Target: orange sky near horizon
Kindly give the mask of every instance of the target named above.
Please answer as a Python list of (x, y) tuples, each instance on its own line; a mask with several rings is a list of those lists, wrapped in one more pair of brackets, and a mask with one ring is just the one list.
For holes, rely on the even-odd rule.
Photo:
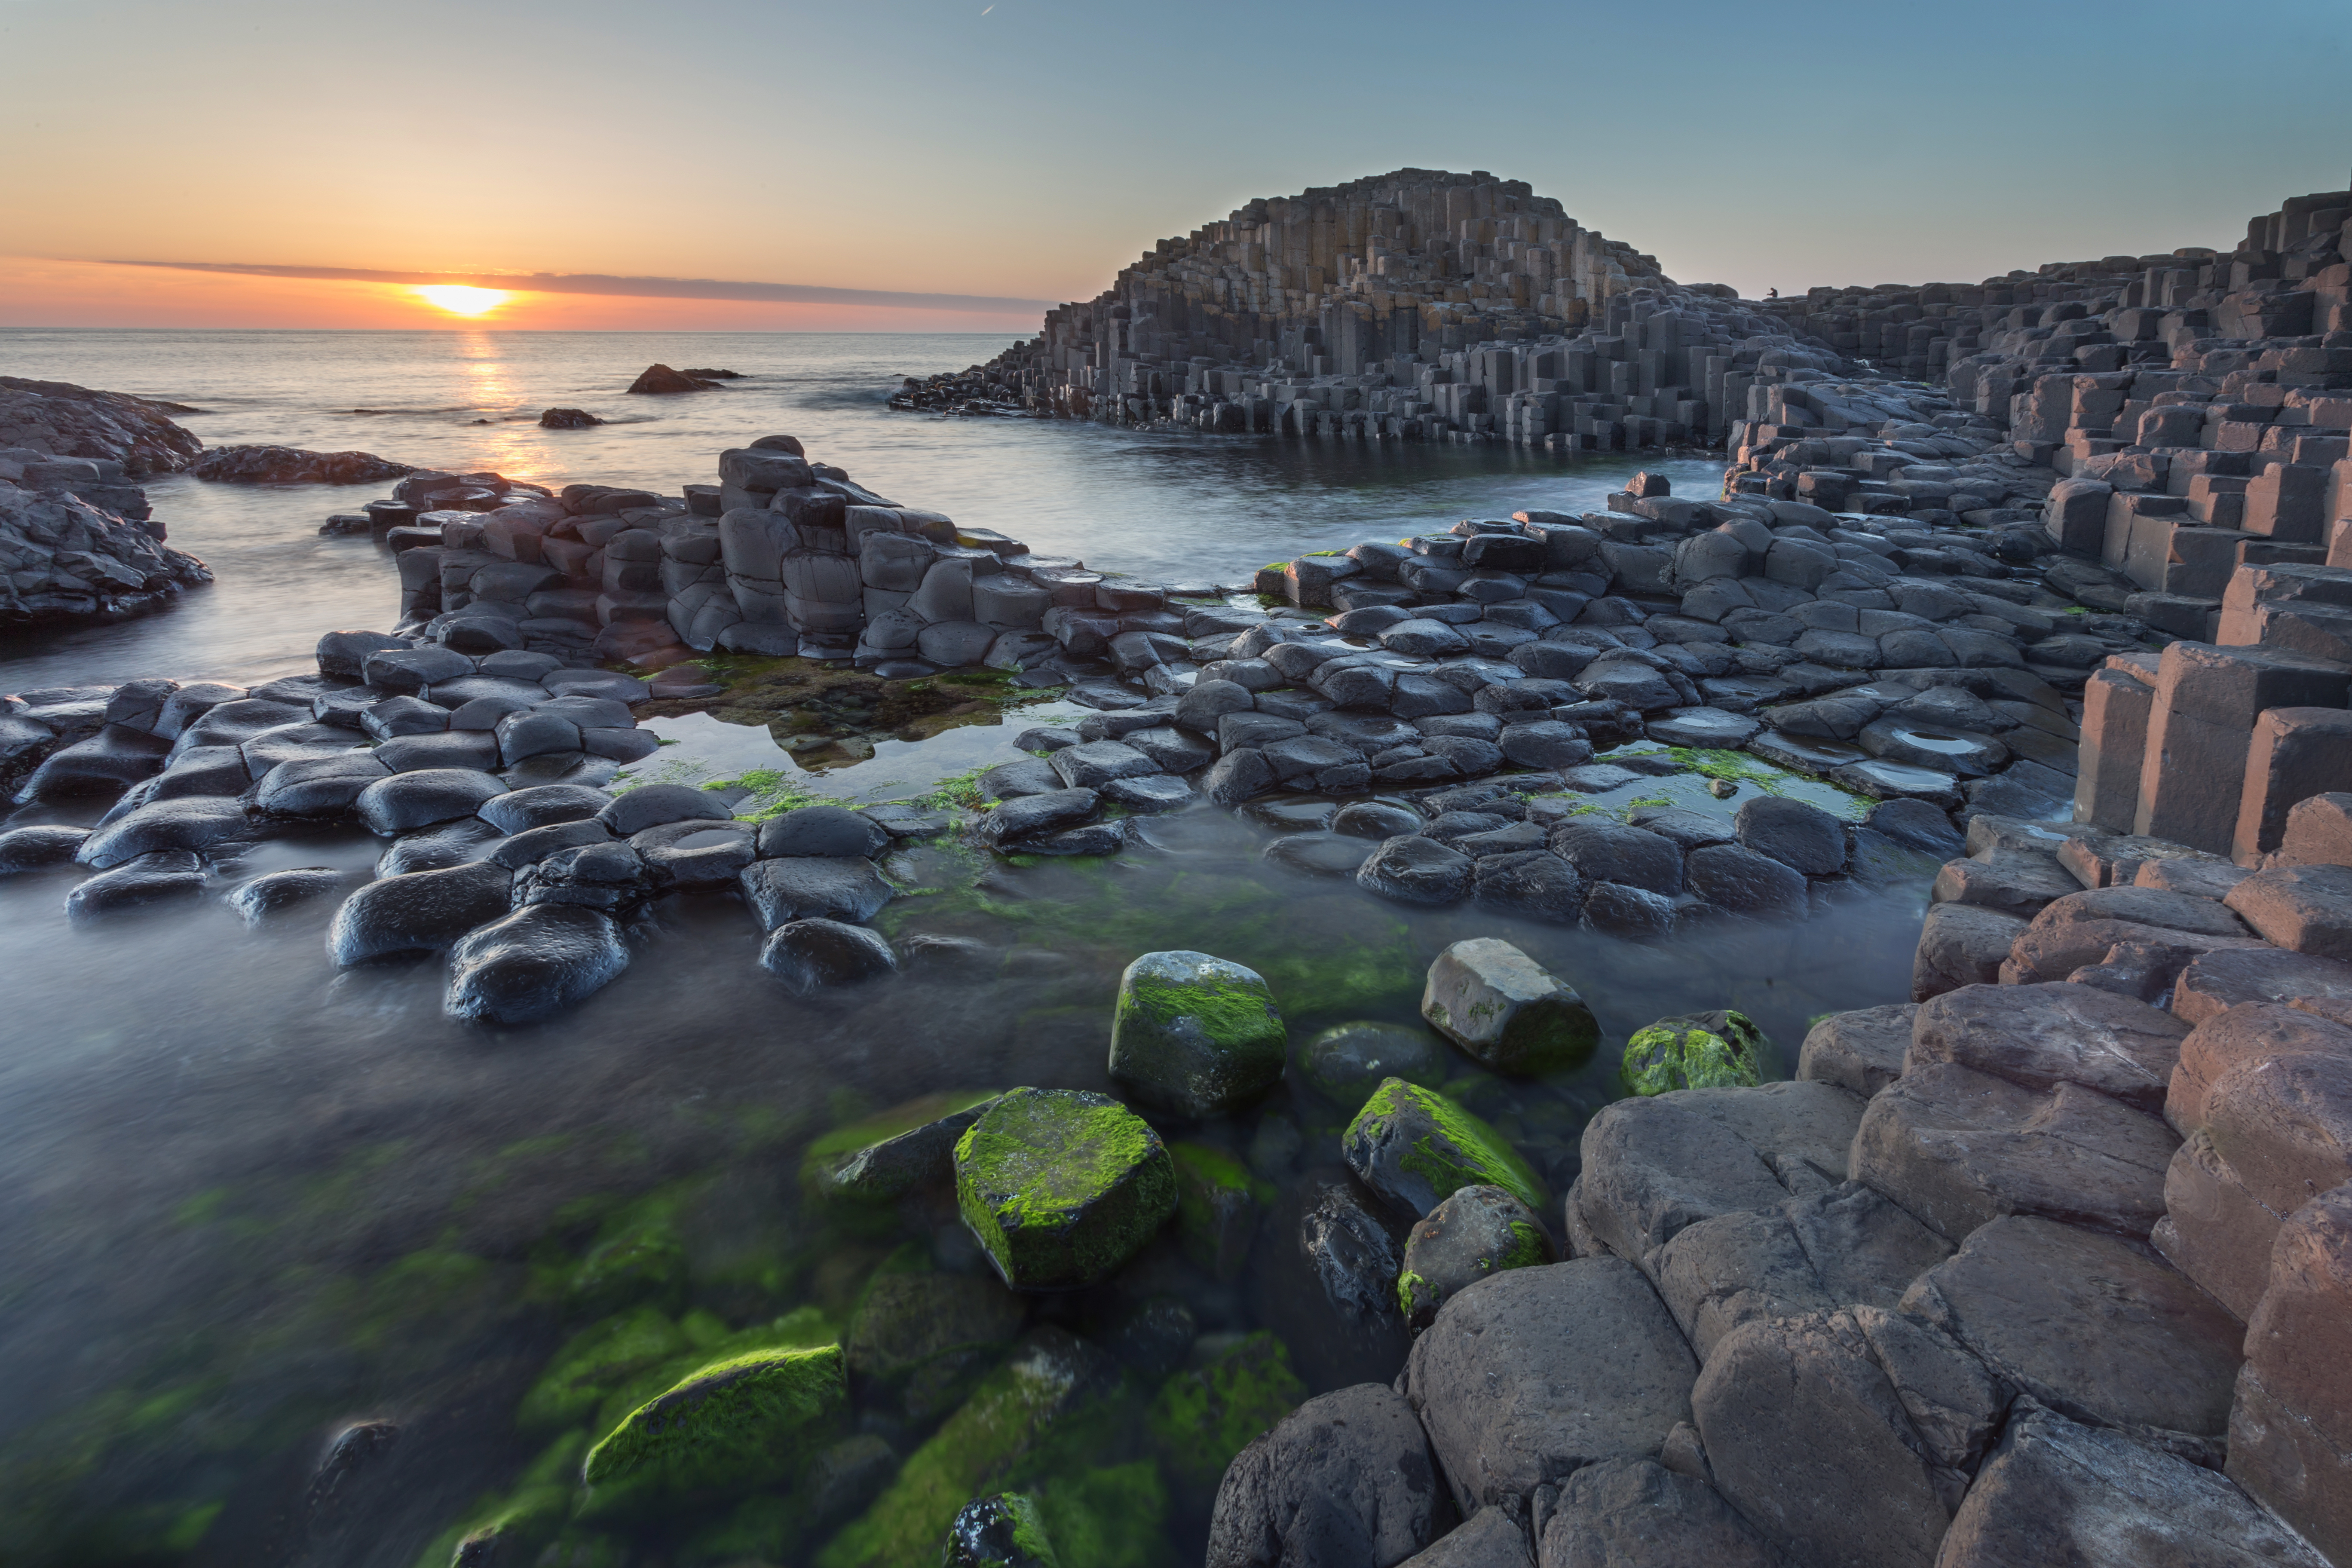
[(404, 284), (262, 277), (0, 255), (0, 328), (131, 328), (373, 330), (494, 329), (510, 331), (870, 332), (1034, 332), (1040, 321), (1033, 315), (821, 303), (723, 300), (514, 291), (484, 315), (461, 315), (441, 309)]

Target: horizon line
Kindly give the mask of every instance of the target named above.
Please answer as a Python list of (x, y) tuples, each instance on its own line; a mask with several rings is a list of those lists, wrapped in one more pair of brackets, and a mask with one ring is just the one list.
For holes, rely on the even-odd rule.
[(1049, 301), (984, 296), (846, 289), (829, 286), (596, 274), (458, 272), (434, 272), (271, 264), (100, 258), (100, 265), (312, 280), (373, 282), (415, 287), (455, 285), (528, 292), (767, 302), (865, 305), (897, 309), (1038, 316), (1055, 307)]

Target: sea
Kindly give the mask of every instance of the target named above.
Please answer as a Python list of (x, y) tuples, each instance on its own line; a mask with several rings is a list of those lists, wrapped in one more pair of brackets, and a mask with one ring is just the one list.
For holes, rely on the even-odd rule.
[[(948, 841), (894, 857), (887, 935), (965, 938), (988, 957), (834, 996), (792, 997), (758, 968), (759, 931), (730, 896), (670, 898), (634, 931), (628, 972), (570, 1014), (535, 1026), (486, 1030), (445, 1017), (438, 963), (336, 971), (325, 952), (331, 899), (249, 928), (220, 896), (243, 877), (307, 864), (366, 877), (383, 845), (353, 829), (268, 839), (218, 871), (205, 898), (75, 925), (62, 912), (70, 870), (0, 879), (0, 1560), (25, 1564), (442, 1568), (466, 1530), (500, 1517), (530, 1520), (530, 1562), (672, 1567), (852, 1561), (828, 1543), (946, 1462), (935, 1433), (1013, 1332), (1003, 1319), (907, 1386), (862, 1376), (835, 1447), (861, 1445), (866, 1490), (815, 1496), (810, 1471), (651, 1522), (562, 1517), (581, 1447), (703, 1347), (814, 1331), (921, 1334), (867, 1321), (877, 1273), (988, 1274), (950, 1205), (845, 1213), (806, 1184), (812, 1142), (840, 1129), (1021, 1084), (1111, 1092), (1105, 1051), (1120, 972), (1145, 951), (1204, 950), (1265, 974), (1289, 1026), (1295, 1069), (1263, 1107), (1162, 1131), (1247, 1167), (1253, 1185), (1230, 1247), (1207, 1263), (1171, 1237), (1105, 1287), (1015, 1302), (1013, 1323), (1078, 1333), (1127, 1357), (1119, 1417), (1076, 1448), (1016, 1445), (968, 1479), (1031, 1489), (1067, 1530), (1118, 1542), (1096, 1560), (1161, 1567), (1200, 1560), (1224, 1436), (1169, 1428), (1167, 1388), (1268, 1333), (1291, 1370), (1244, 1389), (1265, 1421), (1307, 1392), (1394, 1375), (1402, 1330), (1339, 1322), (1297, 1243), (1299, 1206), (1336, 1181), (1349, 1097), (1297, 1066), (1323, 1030), (1364, 1022), (1416, 1030), (1422, 974), (1449, 942), (1501, 935), (1580, 988), (1603, 1030), (1592, 1062), (1555, 1080), (1505, 1080), (1442, 1051), (1444, 1087), (1528, 1152), (1557, 1196), (1574, 1177), (1583, 1119), (1622, 1091), (1616, 1060), (1630, 1035), (1660, 1018), (1737, 1006), (1770, 1035), (1768, 1073), (1789, 1074), (1809, 1022), (1828, 1011), (1904, 1000), (1924, 893), (1853, 891), (1794, 927), (1712, 924), (1648, 945), (1478, 910), (1402, 907), (1266, 859), (1279, 823), (1201, 809), (1144, 825), (1136, 847), (1108, 859), (1009, 864)], [(0, 372), (170, 399), (208, 446), (267, 442), (533, 480), (674, 487), (713, 479), (719, 449), (784, 433), (879, 493), (1106, 568), (1243, 583), (1264, 563), (1530, 508), (1591, 510), (1639, 465), (1478, 447), (1333, 443), (890, 412), (898, 382), (985, 361), (1012, 340), (990, 335), (514, 333), (463, 328), (421, 332), (10, 331), (0, 333)], [(173, 544), (205, 559), (216, 582), (144, 618), (0, 643), (0, 692), (155, 676), (253, 682), (307, 668), (322, 632), (391, 624), (397, 582), (379, 545), (317, 530), (383, 488), (227, 486), (172, 475), (148, 487)], [(1048, 694), (1034, 705), (803, 781), (848, 802), (905, 797), (1019, 752), (1019, 730), (1080, 715)], [(695, 782), (795, 767), (764, 727), (659, 720), (665, 775)], [(1764, 787), (1855, 808), (1811, 781), (1742, 779), (1728, 801), (1682, 773), (1594, 800), (1595, 810), (1660, 799), (1725, 813)], [(650, 363), (740, 372), (723, 390), (656, 399), (625, 390)], [(621, 1320), (668, 1357), (593, 1374)], [(0, 805), (0, 826), (92, 819), (103, 804)], [(1720, 467), (1691, 458), (1664, 464), (1679, 493), (1712, 491)], [(608, 423), (576, 432), (539, 426), (545, 407), (584, 407)], [(334, 1439), (357, 1423), (395, 1432), (341, 1451)]]

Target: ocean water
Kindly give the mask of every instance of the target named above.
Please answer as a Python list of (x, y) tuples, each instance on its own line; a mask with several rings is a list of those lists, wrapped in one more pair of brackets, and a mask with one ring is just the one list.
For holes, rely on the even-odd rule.
[[(574, 481), (675, 487), (714, 480), (717, 452), (767, 434), (789, 434), (878, 493), (1026, 541), (1034, 550), (1142, 574), (1242, 579), (1267, 561), (1529, 507), (1591, 510), (1641, 464), (1620, 456), (1583, 462), (1506, 448), (1143, 435), (1072, 422), (949, 418), (889, 412), (883, 404), (902, 377), (960, 369), (993, 356), (1013, 340), (990, 335), (32, 331), (0, 331), (0, 372), (159, 397), (204, 409), (180, 420), (210, 446), (264, 442), (318, 450), (363, 450), (409, 464), (501, 473), (555, 487)], [(0, 645), (0, 689), (184, 673), (245, 679), (299, 665), (321, 630), (389, 625), (398, 598), (381, 549), (365, 540), (316, 538), (318, 522), (389, 487), (237, 487), (171, 477), (148, 487), (173, 544), (205, 558), (219, 580), (163, 618)], [(721, 391), (663, 397), (625, 395), (636, 374), (654, 362), (743, 372)], [(585, 431), (542, 430), (536, 420), (547, 406), (580, 406), (612, 422)], [(1713, 489), (1720, 466), (1689, 461), (1668, 465), (1680, 489)]]
[[(1617, 1093), (1614, 1056), (1629, 1034), (1660, 1016), (1732, 1005), (1762, 1023), (1784, 1073), (1817, 1014), (1903, 999), (1926, 886), (1843, 894), (1801, 927), (1712, 926), (1651, 946), (1462, 909), (1408, 909), (1266, 862), (1268, 826), (1199, 809), (1148, 824), (1143, 843), (1108, 860), (1008, 865), (943, 844), (898, 856), (886, 932), (969, 939), (1001, 955), (977, 971), (918, 973), (839, 997), (795, 1000), (758, 970), (756, 926), (729, 897), (667, 900), (635, 933), (628, 972), (570, 1015), (526, 1028), (481, 1030), (444, 1018), (437, 963), (335, 972), (324, 952), (331, 899), (249, 929), (217, 897), (242, 877), (302, 864), (366, 874), (383, 844), (350, 829), (268, 840), (215, 875), (207, 898), (75, 927), (61, 913), (70, 872), (0, 879), (0, 1560), (28, 1564), (441, 1568), (457, 1531), (528, 1500), (532, 1469), (568, 1467), (630, 1384), (554, 1419), (528, 1397), (560, 1352), (618, 1310), (656, 1316), (678, 1354), (799, 1313), (845, 1329), (878, 1270), (987, 1271), (937, 1193), (879, 1214), (845, 1212), (809, 1195), (802, 1171), (813, 1138), (914, 1097), (1031, 1085), (1111, 1091), (1104, 1059), (1119, 972), (1144, 951), (1195, 947), (1252, 965), (1271, 980), (1297, 1051), (1326, 1026), (1364, 1019), (1413, 1027), (1425, 965), (1454, 940), (1502, 935), (1582, 989), (1605, 1033), (1594, 1061), (1553, 1081), (1506, 1082), (1452, 1055), (1444, 1082), (1567, 1184), (1582, 1119)], [(445, 333), (0, 332), (0, 371), (147, 394), (203, 407), (184, 421), (209, 443), (271, 442), (537, 479), (675, 485), (709, 478), (720, 447), (786, 431), (882, 493), (1106, 566), (1235, 577), (1269, 560), (1529, 506), (1587, 510), (1631, 469), (1482, 448), (1355, 447), (892, 415), (881, 404), (898, 376), (963, 367), (1002, 346), (991, 337), (533, 335)], [(394, 584), (376, 546), (315, 535), (318, 521), (377, 491), (224, 487), (173, 477), (151, 490), (176, 543), (207, 558), (220, 581), (159, 616), (0, 647), (0, 690), (148, 675), (256, 679), (305, 667), (322, 630), (390, 623)], [(1392, 1376), (1399, 1345), (1344, 1333), (1297, 1263), (1287, 1205), (1332, 1172), (1349, 1113), (1296, 1075), (1258, 1110), (1162, 1132), (1246, 1162), (1266, 1184), (1246, 1262), (1220, 1274), (1166, 1238), (1110, 1285), (1023, 1301), (1016, 1317), (1131, 1348), (1129, 1324), (1177, 1303), (1202, 1339), (1273, 1331), (1307, 1389)], [(992, 1474), (1126, 1533), (1118, 1562), (1198, 1562), (1210, 1493), (1147, 1415), (1166, 1367), (1139, 1354), (1093, 1452), (1045, 1446)], [(574, 1522), (549, 1563), (661, 1568), (813, 1563), (837, 1525), (778, 1488), (649, 1521)], [(1015, 752), (1018, 729), (1076, 716), (1050, 696), (1004, 719), (878, 750), (814, 785), (858, 801), (901, 797)], [(791, 766), (764, 731), (698, 717), (662, 721), (661, 767), (688, 781)], [(862, 1379), (842, 1430), (918, 1458), (942, 1412), (897, 1386)], [(332, 1434), (357, 1420), (396, 1423), (399, 1439), (327, 1493), (312, 1482)], [(651, 401), (621, 391), (652, 360), (750, 372), (726, 392)], [(633, 1294), (589, 1291), (593, 1258), (636, 1245), (653, 1260)], [(1696, 776), (1681, 774), (1620, 792), (1727, 812)], [(547, 405), (583, 405), (616, 422), (584, 433), (537, 428)], [(0, 810), (0, 824), (92, 818), (96, 804)], [(1712, 464), (1673, 466), (1678, 489), (1711, 489)], [(1843, 808), (1822, 785), (1774, 784)]]

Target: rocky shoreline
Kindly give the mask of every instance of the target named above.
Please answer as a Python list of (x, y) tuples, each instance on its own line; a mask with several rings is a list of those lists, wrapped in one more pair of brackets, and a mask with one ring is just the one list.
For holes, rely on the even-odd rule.
[[(2191, 249), (1948, 287), (1743, 302), (1680, 288), (1507, 184), (1410, 171), (1214, 225), (961, 386), (1029, 412), (1349, 437), (1505, 439), (1568, 449), (1723, 439), (1731, 467), (1705, 500), (1643, 474), (1598, 513), (1535, 512), (1269, 565), (1249, 584), (1145, 582), (884, 500), (779, 436), (721, 454), (717, 482), (677, 495), (418, 471), (341, 525), (383, 538), (401, 573), (400, 624), (322, 638), (317, 672), (249, 690), (167, 680), (16, 694), (0, 721), (18, 800), (117, 795), (98, 826), (0, 833), (0, 873), (78, 863), (77, 915), (202, 891), (205, 864), (306, 822), (355, 821), (389, 841), (373, 879), (278, 870), (232, 890), (248, 916), (334, 896), (333, 961), (437, 958), (453, 1016), (511, 1024), (579, 1003), (625, 967), (630, 923), (669, 891), (733, 889), (762, 927), (761, 966), (804, 996), (955, 956), (899, 950), (873, 931), (895, 848), (950, 837), (1004, 858), (1148, 852), (1163, 813), (1231, 806), (1287, 829), (1267, 858), (1381, 897), (1653, 938), (1723, 921), (1798, 921), (1854, 889), (1935, 879), (1906, 1004), (1822, 1017), (1782, 1083), (1737, 1013), (1661, 1020), (1623, 1045), (1626, 1096), (1583, 1122), (1574, 1157), (1538, 1169), (1507, 1135), (1410, 1069), (1414, 1041), (1319, 1038), (1292, 1060), (1276, 988), (1213, 953), (1147, 952), (1109, 998), (1111, 1097), (1025, 1087), (915, 1111), (812, 1155), (815, 1192), (954, 1214), (986, 1270), (881, 1287), (843, 1334), (810, 1325), (654, 1357), (655, 1382), (594, 1373), (613, 1318), (556, 1352), (605, 1415), (440, 1544), (458, 1563), (625, 1558), (631, 1530), (773, 1518), (759, 1558), (1073, 1565), (1119, 1507), (1026, 1484), (1040, 1452), (1148, 1423), (1158, 1466), (1208, 1511), (1212, 1568), (1300, 1565), (2311, 1563), (2352, 1562), (2352, 1359), (2336, 1353), (2352, 1284), (2352, 795), (2351, 342), (2342, 192), (2288, 202), (2229, 257)], [(810, 805), (739, 820), (743, 790), (607, 784), (655, 746), (640, 713), (727, 694), (719, 652), (859, 668), (895, 682), (976, 667), (1092, 710), (978, 781), (983, 807)], [(1031, 1318), (1030, 1305), (1114, 1279), (1166, 1230), (1214, 1275), (1255, 1251), (1308, 1279), (1315, 1348), (1172, 1333), (1171, 1356)], [(1531, 1081), (1588, 1059), (1600, 1042), (1575, 988), (1503, 941), (1469, 939), (1428, 968), (1418, 1044)], [(1307, 1187), (1266, 1214), (1232, 1157), (1179, 1136), (1299, 1071), (1336, 1073), (1359, 1108)], [(1767, 791), (1724, 813), (1587, 800), (1675, 772), (1738, 783), (1804, 774), (1875, 802), (1857, 822)], [(919, 1364), (905, 1314), (952, 1320), (972, 1346), (927, 1405)], [(1361, 1355), (1391, 1374), (1307, 1397), (1288, 1358)], [(906, 1452), (849, 1430), (887, 1384), (914, 1418)], [(1854, 356), (1945, 377), (1940, 389), (1875, 375)]]

